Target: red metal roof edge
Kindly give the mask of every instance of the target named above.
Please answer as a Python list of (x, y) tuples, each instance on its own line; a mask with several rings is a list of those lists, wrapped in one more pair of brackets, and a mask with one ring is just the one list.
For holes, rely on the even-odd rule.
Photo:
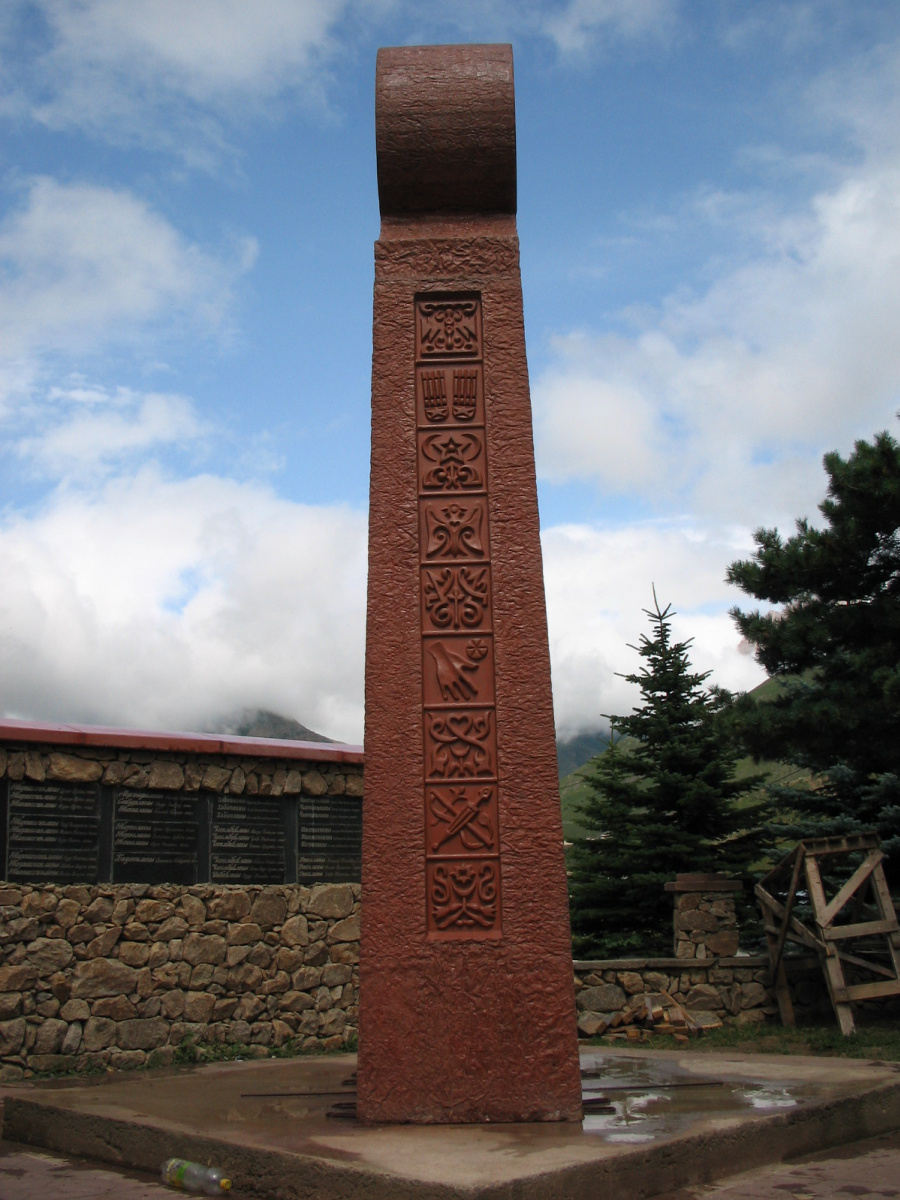
[(111, 747), (180, 752), (214, 753), (252, 757), (267, 757), (297, 760), (363, 764), (363, 747), (340, 743), (312, 742), (213, 734), (148, 731), (0, 719), (0, 741), (40, 742), (49, 744)]

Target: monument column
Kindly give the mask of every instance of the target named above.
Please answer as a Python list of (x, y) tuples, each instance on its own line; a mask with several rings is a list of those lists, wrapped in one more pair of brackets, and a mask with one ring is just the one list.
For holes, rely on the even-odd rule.
[(376, 116), (381, 235), (376, 245), (366, 686), (365, 775), (358, 1113), (367, 1122), (456, 1122), (581, 1120), (581, 1098), (572, 968), (515, 214), (515, 121), (511, 47), (502, 45), (386, 48), (377, 55)]

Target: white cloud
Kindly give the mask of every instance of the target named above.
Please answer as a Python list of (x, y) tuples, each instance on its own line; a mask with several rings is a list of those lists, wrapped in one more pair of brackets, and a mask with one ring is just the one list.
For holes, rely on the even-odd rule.
[(627, 715), (638, 698), (638, 690), (619, 675), (639, 672), (642, 661), (633, 648), (651, 627), (643, 610), (652, 608), (654, 584), (661, 607), (671, 603), (676, 613), (672, 628), (678, 640), (694, 639), (689, 655), (695, 671), (712, 671), (710, 682), (738, 691), (751, 689), (766, 677), (760, 666), (739, 648), (741, 638), (726, 609), (743, 598), (723, 583), (727, 564), (753, 549), (748, 530), (724, 528), (706, 532), (690, 522), (636, 524), (618, 529), (603, 529), (582, 525), (557, 526), (544, 531), (542, 538), (556, 722), (559, 734), (568, 735), (604, 724), (602, 714)]
[[(754, 254), (719, 274), (703, 293), (670, 295), (655, 312), (642, 312), (632, 334), (572, 335), (556, 340), (557, 359), (535, 384), (536, 426), (540, 473), (551, 480), (593, 477), (602, 488), (749, 524), (800, 515), (797, 504), (810, 511), (821, 494), (820, 454), (890, 424), (900, 399), (900, 345), (895, 324), (900, 305), (900, 144), (892, 160), (870, 160), (848, 172), (839, 184), (816, 193), (803, 210), (775, 217), (764, 204), (756, 211), (758, 242)], [(746, 231), (748, 202), (715, 204), (707, 193), (701, 203), (721, 221), (733, 210)]]
[[(226, 112), (233, 118), (262, 113), (262, 104), (290, 91), (314, 94), (320, 89), (324, 65), (334, 52), (333, 27), (347, 6), (344, 0), (127, 0), (20, 0), (19, 9), (41, 17), (47, 35), (29, 64), (31, 75), (18, 64), (18, 89), (7, 94), (8, 111), (27, 111), (31, 117), (56, 130), (77, 127), (119, 143), (139, 142), (161, 145), (181, 157), (209, 165), (226, 143), (216, 116)], [(11, 59), (26, 48), (10, 39), (6, 52)]]
[(21, 438), (16, 446), (17, 453), (32, 463), (36, 469), (56, 479), (68, 479), (88, 474), (96, 478), (98, 472), (121, 462), (123, 458), (148, 452), (166, 445), (191, 443), (204, 432), (189, 399), (178, 395), (153, 393), (139, 394), (120, 387), (113, 396), (96, 388), (52, 389), (49, 398), (51, 404), (62, 408), (61, 419), (54, 424), (46, 411), (41, 415), (40, 432)]
[(206, 475), (173, 482), (146, 468), (133, 478), (116, 477), (98, 491), (64, 489), (36, 516), (15, 515), (0, 526), (0, 690), (5, 715), (187, 730), (244, 707), (266, 707), (292, 716), (328, 736), (361, 741), (366, 551), (366, 517), (347, 508), (303, 506), (280, 500), (268, 489)]
[(632, 39), (649, 36), (658, 37), (667, 34), (674, 23), (678, 6), (677, 0), (570, 0), (563, 11), (545, 19), (543, 28), (563, 52), (584, 51), (597, 36), (602, 35), (613, 38)]
[(131, 192), (82, 183), (62, 184), (46, 176), (31, 182), (22, 205), (8, 213), (0, 226), (0, 355), (8, 361), (37, 350), (90, 350), (106, 339), (125, 339), (147, 325), (174, 327), (185, 320), (208, 329), (220, 326), (231, 299), (231, 286), (237, 275), (251, 265), (256, 248), (252, 242), (239, 246), (230, 262), (209, 253), (187, 239)]

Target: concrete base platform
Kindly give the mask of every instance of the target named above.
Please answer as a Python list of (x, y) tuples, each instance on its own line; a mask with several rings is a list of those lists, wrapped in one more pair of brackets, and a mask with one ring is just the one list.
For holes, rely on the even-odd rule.
[(94, 1082), (55, 1082), (7, 1092), (3, 1137), (65, 1153), (152, 1171), (172, 1154), (218, 1164), (230, 1172), (236, 1197), (318, 1200), (462, 1200), (637, 1200), (900, 1128), (900, 1070), (894, 1065), (839, 1060), (603, 1049), (582, 1054), (585, 1093), (608, 1097), (607, 1112), (587, 1117), (583, 1125), (411, 1126), (362, 1127), (354, 1120), (328, 1119), (328, 1108), (354, 1094), (346, 1082), (355, 1068), (354, 1056), (231, 1063), (104, 1078)]

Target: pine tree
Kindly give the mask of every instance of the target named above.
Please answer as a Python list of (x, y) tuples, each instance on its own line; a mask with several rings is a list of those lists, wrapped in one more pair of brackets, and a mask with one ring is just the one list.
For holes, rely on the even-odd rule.
[(886, 868), (894, 885), (900, 883), (900, 445), (884, 431), (870, 442), (857, 441), (846, 461), (836, 452), (824, 456), (829, 481), (827, 498), (818, 506), (826, 523), (815, 529), (805, 518), (796, 522), (796, 534), (784, 542), (775, 529), (758, 529), (753, 559), (730, 564), (727, 578), (753, 597), (783, 607), (774, 613), (731, 611), (743, 635), (755, 645), (757, 659), (771, 675), (784, 679), (780, 694), (771, 702), (743, 706), (743, 723), (749, 747), (759, 758), (782, 759), (807, 769), (815, 778), (814, 788), (779, 789), (775, 796), (787, 819), (786, 831), (793, 836), (819, 836), (877, 829), (889, 858)]
[(645, 661), (640, 673), (624, 677), (640, 687), (641, 703), (628, 717), (610, 717), (613, 739), (609, 749), (594, 761), (588, 779), (591, 795), (581, 808), (581, 823), (590, 835), (576, 840), (570, 851), (570, 902), (575, 954), (614, 957), (639, 953), (672, 953), (672, 902), (662, 886), (678, 872), (741, 870), (758, 852), (760, 835), (754, 830), (738, 836), (749, 820), (734, 804), (738, 796), (755, 786), (757, 778), (737, 782), (733, 775), (739, 751), (729, 719), (730, 695), (704, 686), (710, 673), (693, 673), (688, 655), (691, 642), (673, 642), (670, 605), (661, 610), (654, 591), (654, 610), (645, 610), (652, 624), (652, 637), (642, 636), (637, 651)]

